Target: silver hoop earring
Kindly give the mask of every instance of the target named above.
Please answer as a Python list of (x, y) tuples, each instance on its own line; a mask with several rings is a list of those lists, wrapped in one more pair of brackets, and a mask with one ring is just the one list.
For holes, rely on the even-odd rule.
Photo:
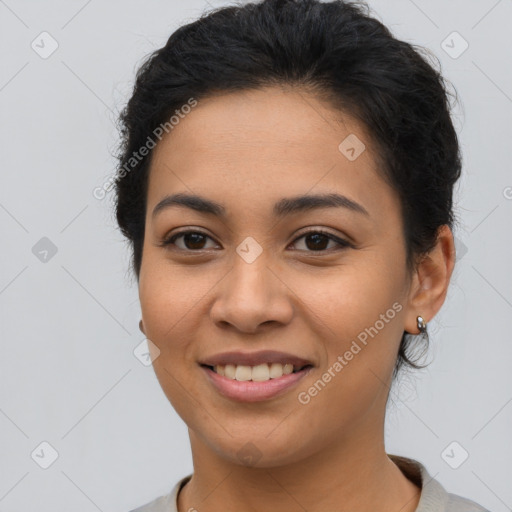
[(417, 325), (420, 332), (420, 334), (424, 334), (426, 331), (427, 324), (421, 316), (418, 316), (417, 319)]

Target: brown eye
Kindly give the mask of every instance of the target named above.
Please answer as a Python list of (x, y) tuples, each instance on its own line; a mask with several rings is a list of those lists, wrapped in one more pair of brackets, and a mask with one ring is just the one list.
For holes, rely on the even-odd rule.
[[(196, 251), (200, 250), (209, 249), (205, 245), (207, 239), (213, 240), (209, 236), (201, 232), (197, 231), (185, 231), (173, 235), (162, 242), (161, 246), (176, 246), (178, 249), (186, 251)], [(182, 245), (174, 243), (179, 239), (183, 239), (182, 241)]]
[[(330, 250), (343, 249), (347, 247), (353, 247), (350, 243), (328, 232), (320, 230), (312, 230), (295, 239), (294, 244), (299, 240), (304, 239), (305, 243), (305, 248), (296, 249), (307, 252), (330, 252)], [(187, 252), (192, 252), (204, 250), (212, 248), (206, 246), (208, 240), (213, 240), (211, 237), (199, 231), (193, 231), (189, 230), (175, 234), (164, 240), (160, 245), (163, 247), (170, 247)], [(330, 243), (334, 243), (334, 247), (328, 247)], [(176, 244), (177, 239), (182, 241)]]
[(294, 242), (295, 243), (299, 240), (304, 239), (306, 249), (297, 249), (300, 250), (304, 250), (308, 252), (312, 251), (315, 252), (326, 252), (327, 247), (329, 242), (333, 242), (338, 245), (338, 247), (344, 248), (352, 245), (346, 241), (339, 238), (325, 231), (319, 230), (314, 230), (306, 233), (297, 238)]

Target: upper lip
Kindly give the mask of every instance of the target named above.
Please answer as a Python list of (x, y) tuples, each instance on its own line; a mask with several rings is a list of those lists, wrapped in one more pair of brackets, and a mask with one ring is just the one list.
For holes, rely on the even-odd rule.
[(310, 361), (292, 354), (271, 350), (266, 350), (251, 353), (247, 352), (226, 352), (217, 354), (206, 358), (199, 362), (200, 364), (210, 366), (220, 365), (224, 366), (228, 364), (254, 366), (266, 363), (272, 363), (291, 364), (296, 368), (314, 364)]

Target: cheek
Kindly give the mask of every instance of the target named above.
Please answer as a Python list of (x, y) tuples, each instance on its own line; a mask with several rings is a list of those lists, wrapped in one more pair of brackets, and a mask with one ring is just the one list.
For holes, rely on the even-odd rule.
[(207, 272), (199, 272), (198, 268), (173, 265), (171, 261), (160, 255), (154, 254), (149, 250), (142, 264), (139, 281), (139, 298), (145, 323), (156, 339), (164, 339), (167, 332), (171, 339), (175, 333), (190, 325), (190, 317), (201, 306), (201, 300), (212, 286), (211, 279)]
[(364, 367), (367, 371), (371, 370), (385, 381), (395, 362), (396, 355), (403, 330), (403, 276), (400, 271), (399, 263), (392, 265), (381, 252), (380, 258), (361, 258), (357, 264), (343, 266), (322, 278), (314, 278), (314, 284), (305, 277), (295, 281), (297, 294), (306, 306), (304, 310), (311, 323), (310, 327), (316, 331), (317, 336), (324, 340), (325, 358), (324, 362), (328, 367), (341, 357), (345, 360), (346, 367), (343, 371), (348, 379), (355, 379), (357, 388), (365, 383), (358, 380), (360, 376), (356, 369)]
[(158, 348), (154, 350), (153, 368), (160, 385), (167, 398), (177, 412), (188, 423), (191, 419), (190, 397), (200, 396), (197, 390), (197, 375), (194, 374), (195, 366), (192, 355), (194, 334), (197, 330), (197, 318), (200, 306), (200, 298), (205, 294), (197, 280), (184, 278), (184, 270), (171, 266), (167, 260), (152, 259), (148, 257), (142, 266), (139, 281), (139, 297), (147, 338)]
[(366, 327), (374, 324), (392, 306), (394, 302), (402, 300), (403, 278), (398, 271), (398, 265), (386, 264), (385, 257), (381, 255), (370, 258), (368, 254), (356, 261), (350, 262), (333, 268), (328, 272), (319, 272), (314, 275), (302, 275), (298, 273), (293, 276), (294, 291), (303, 303), (313, 312), (320, 322), (331, 328), (331, 333), (342, 333), (346, 335), (355, 335)]
[[(357, 429), (369, 413), (378, 417), (385, 405), (389, 382), (395, 362), (402, 329), (401, 313), (404, 308), (400, 302), (399, 287), (389, 271), (387, 275), (376, 270), (364, 273), (344, 271), (338, 273), (338, 278), (328, 280), (308, 295), (307, 306), (310, 311), (309, 318), (314, 320), (310, 327), (317, 330), (317, 335), (322, 337), (325, 357), (314, 381), (308, 383), (309, 387), (301, 388), (298, 393), (302, 392), (300, 399), (304, 423), (314, 430), (321, 429), (325, 436), (335, 435), (339, 429), (346, 430)], [(293, 428), (286, 435), (293, 436)]]

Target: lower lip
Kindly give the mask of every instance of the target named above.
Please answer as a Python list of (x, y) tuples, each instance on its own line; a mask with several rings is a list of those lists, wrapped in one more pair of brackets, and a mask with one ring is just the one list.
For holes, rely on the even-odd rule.
[(200, 366), (210, 381), (221, 394), (227, 397), (238, 401), (247, 402), (254, 402), (266, 400), (282, 394), (287, 391), (308, 374), (314, 368), (310, 366), (298, 372), (285, 375), (281, 377), (264, 381), (237, 381), (218, 374), (209, 368), (204, 366)]

